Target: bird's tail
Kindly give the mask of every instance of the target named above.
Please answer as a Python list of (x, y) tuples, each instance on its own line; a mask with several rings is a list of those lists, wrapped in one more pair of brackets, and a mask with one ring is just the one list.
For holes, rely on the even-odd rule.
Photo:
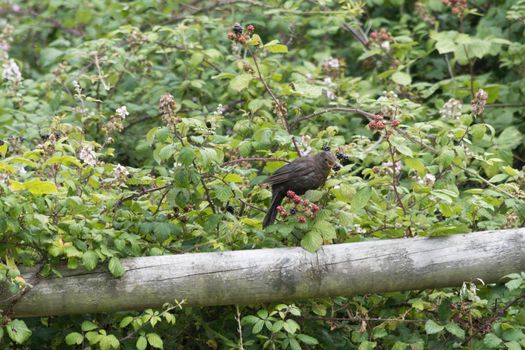
[(272, 199), (272, 203), (265, 216), (262, 224), (263, 228), (265, 228), (270, 225), (275, 221), (277, 214), (277, 209), (276, 209), (281, 203), (285, 195), (280, 191), (275, 191), (273, 194)]

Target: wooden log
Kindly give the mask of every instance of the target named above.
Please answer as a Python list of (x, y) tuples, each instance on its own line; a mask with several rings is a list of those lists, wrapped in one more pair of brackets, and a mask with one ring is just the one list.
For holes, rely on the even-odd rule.
[[(486, 283), (499, 282), (504, 275), (525, 270), (525, 228), (507, 230), (491, 231), (431, 238), (415, 238), (382, 240), (323, 246), (317, 253), (310, 253), (299, 247), (174, 255), (122, 259), (126, 274), (118, 280), (104, 269), (91, 271), (62, 269), (63, 277), (37, 280), (34, 271), (25, 273), (24, 277), (35, 286), (16, 303), (13, 316), (21, 317), (106, 312), (125, 310), (139, 310), (151, 307), (159, 307), (164, 303), (185, 300), (186, 305), (204, 306), (269, 302), (282, 302), (321, 297), (338, 296), (459, 286), (464, 282), (480, 279)], [(12, 297), (5, 290), (0, 295), (0, 307), (6, 310)]]

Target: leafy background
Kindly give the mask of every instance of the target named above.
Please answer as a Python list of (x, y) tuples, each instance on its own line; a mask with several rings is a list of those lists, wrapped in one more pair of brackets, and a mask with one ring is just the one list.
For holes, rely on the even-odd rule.
[[(166, 1), (156, 0), (122, 1), (96, 0), (83, 4), (62, 0), (4, 0), (0, 5), (0, 59), (2, 66), (0, 105), (0, 279), (14, 292), (29, 289), (18, 268), (39, 266), (42, 277), (60, 274), (55, 267), (65, 263), (70, 269), (107, 267), (117, 279), (125, 272), (119, 259), (127, 257), (300, 245), (313, 252), (322, 244), (417, 236), (433, 236), (525, 226), (524, 124), (525, 66), (525, 1), (406, 1), (402, 0), (332, 1)], [(516, 271), (501, 285), (486, 285), (474, 280), (459, 288), (334, 298), (291, 304), (195, 308), (174, 301), (160, 310), (13, 320), (11, 309), (4, 310), (0, 334), (4, 349), (135, 349), (156, 348), (179, 349), (441, 349), (445, 348), (518, 349), (525, 347), (524, 274)], [(259, 183), (285, 161), (326, 148), (339, 153), (343, 167), (332, 175), (324, 188), (304, 195), (321, 209), (315, 216), (303, 208), (263, 231), (260, 223), (272, 193)], [(243, 40), (230, 33), (235, 22), (255, 27)], [(295, 209), (293, 203), (285, 203), (285, 210)]]

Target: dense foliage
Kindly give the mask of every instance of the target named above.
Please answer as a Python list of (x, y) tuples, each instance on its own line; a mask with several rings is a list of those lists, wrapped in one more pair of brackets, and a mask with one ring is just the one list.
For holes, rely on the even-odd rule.
[[(0, 278), (13, 291), (31, 288), (20, 275), (19, 268), (39, 266), (42, 277), (58, 274), (56, 267), (65, 262), (70, 269), (107, 267), (117, 279), (124, 273), (120, 259), (126, 257), (300, 245), (313, 252), (322, 244), (390, 238), (444, 235), (484, 230), (523, 227), (525, 222), (525, 122), (525, 1), (444, 0), (412, 1), (397, 0), (245, 1), (95, 0), (86, 3), (62, 0), (3, 0), (0, 5), (0, 139)], [(462, 288), (393, 293), (311, 301), (288, 305), (194, 308), (174, 303), (161, 310), (20, 320), (4, 309), (1, 332), (3, 348), (96, 349), (136, 348), (197, 349), (427, 349), (458, 348), (515, 350), (525, 347), (525, 276), (517, 270), (504, 285), (484, 285), (482, 281), (468, 281)], [(261, 221), (272, 194), (262, 180), (286, 161), (329, 147), (342, 163), (322, 189), (308, 192), (297, 205), (291, 200), (284, 203), (279, 222), (262, 231)]]

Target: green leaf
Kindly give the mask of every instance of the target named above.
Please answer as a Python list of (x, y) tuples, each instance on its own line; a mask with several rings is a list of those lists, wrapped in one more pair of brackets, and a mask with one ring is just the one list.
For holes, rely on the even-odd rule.
[(233, 197), (233, 193), (231, 189), (228, 186), (220, 185), (216, 187), (215, 188), (215, 195), (217, 199), (224, 203), (228, 201), (229, 199)]
[(291, 319), (287, 319), (283, 326), (284, 329), (289, 333), (294, 334), (300, 327), (298, 323), (295, 320)]
[(334, 227), (330, 222), (323, 220), (316, 220), (313, 226), (313, 230), (317, 232), (322, 236), (324, 240), (332, 240), (336, 238), (336, 231)]
[(173, 154), (175, 151), (175, 145), (171, 144), (164, 146), (159, 152), (159, 157), (161, 160), (165, 160), (170, 158)]
[(322, 197), (324, 193), (323, 191), (315, 190), (310, 190), (305, 193), (304, 198), (309, 200), (311, 202), (315, 202), (319, 201)]
[(16, 319), (11, 321), (6, 325), (6, 329), (9, 336), (15, 343), (19, 344), (23, 343), (31, 337), (32, 331), (26, 326), (25, 322), (21, 320)]
[(190, 147), (185, 147), (180, 150), (177, 160), (184, 165), (187, 166), (191, 165), (193, 160), (195, 156), (195, 154), (192, 148)]
[(439, 54), (443, 54), (453, 52), (455, 51), (457, 47), (455, 43), (451, 40), (444, 39), (444, 40), (437, 41), (435, 46), (439, 53)]
[(126, 316), (120, 321), (119, 326), (120, 328), (124, 328), (130, 324), (133, 320), (133, 317), (131, 316)]
[(264, 46), (269, 52), (274, 53), (287, 53), (288, 51), (288, 49), (286, 45), (280, 44), (273, 44), (269, 43)]
[(308, 251), (312, 253), (313, 253), (318, 249), (321, 247), (323, 241), (320, 233), (316, 231), (310, 231), (305, 235), (301, 241), (301, 246)]
[(511, 342), (506, 342), (505, 345), (506, 346), (508, 350), (522, 350), (522, 346), (516, 341), (509, 341)]
[(82, 254), (82, 263), (85, 268), (89, 271), (93, 270), (97, 265), (98, 261), (98, 255), (93, 251), (90, 250)]
[(85, 337), (81, 334), (77, 332), (71, 332), (73, 333), (69, 333), (65, 338), (65, 341), (67, 345), (79, 345), (83, 342), (84, 338)]
[(252, 79), (252, 75), (250, 74), (242, 74), (235, 76), (230, 82), (229, 87), (233, 90), (237, 92), (239, 92), (247, 88), (249, 84)]
[(146, 337), (147, 337), (148, 342), (153, 348), (162, 349), (163, 349), (163, 342), (161, 338), (155, 333), (148, 333)]
[(356, 193), (352, 199), (351, 204), (354, 211), (364, 208), (370, 199), (372, 194), (372, 190), (371, 187), (367, 186), (362, 188)]
[(81, 325), (81, 328), (83, 332), (91, 331), (98, 328), (98, 326), (92, 322), (90, 321), (83, 321)]
[(450, 333), (462, 340), (465, 338), (465, 331), (460, 327), (456, 324), (451, 322), (445, 325), (445, 329)]
[(116, 257), (112, 257), (109, 262), (108, 267), (110, 271), (114, 277), (118, 278), (123, 276), (125, 271), (123, 266), (120, 261), (121, 260)]
[(55, 184), (49, 181), (43, 181), (39, 179), (35, 178), (33, 179), (28, 181), (23, 184), (24, 189), (28, 190), (31, 194), (36, 195), (40, 195), (56, 193), (57, 192), (57, 188)]
[(4, 142), (1, 146), (0, 144), (0, 155), (3, 157), (5, 157), (6, 154), (8, 149), (8, 144)]
[(404, 163), (411, 169), (416, 171), (420, 177), (421, 177), (425, 176), (426, 172), (426, 170), (424, 164), (419, 160), (415, 158), (404, 158)]
[(427, 320), (427, 322), (425, 324), (425, 330), (427, 334), (435, 334), (440, 332), (444, 330), (445, 327), (438, 324), (432, 320)]
[(405, 86), (411, 84), (412, 80), (410, 75), (406, 73), (397, 71), (393, 74), (391, 78), (397, 84)]
[(501, 344), (502, 340), (497, 336), (493, 333), (489, 333), (487, 334), (486, 334), (483, 340), (484, 345), (488, 347), (489, 348), (497, 348)]
[(317, 339), (313, 337), (309, 336), (305, 334), (298, 334), (297, 337), (297, 339), (304, 343), (308, 345), (318, 345), (319, 343)]
[(138, 350), (142, 350), (146, 349), (147, 345), (147, 342), (146, 337), (142, 336), (140, 336), (137, 341), (136, 344), (136, 349)]

